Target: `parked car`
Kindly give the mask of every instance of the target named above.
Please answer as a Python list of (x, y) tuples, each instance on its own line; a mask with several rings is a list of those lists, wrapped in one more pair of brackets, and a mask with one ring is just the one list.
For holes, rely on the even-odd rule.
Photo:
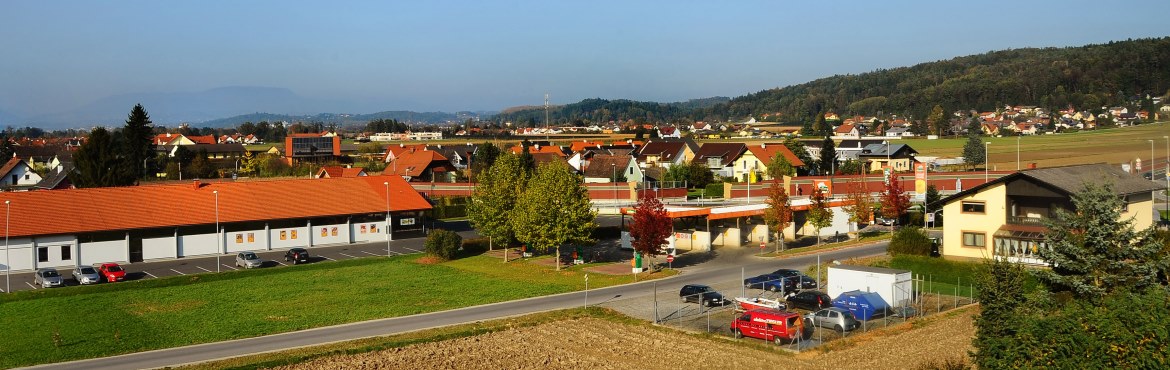
[(817, 280), (809, 276), (805, 275), (801, 275), (799, 278), (799, 289), (814, 289), (818, 288), (818, 284)]
[(689, 284), (682, 287), (680, 291), (680, 298), (687, 303), (696, 303), (710, 307), (715, 306), (724, 306), (727, 302), (723, 295), (719, 293), (709, 286), (694, 284)]
[(116, 263), (103, 263), (98, 265), (97, 270), (102, 279), (109, 282), (125, 281), (126, 272)]
[(836, 331), (841, 332), (852, 331), (861, 326), (861, 324), (850, 311), (836, 307), (831, 307), (817, 311), (806, 316), (812, 321), (813, 325), (826, 328), (831, 328)]
[(798, 278), (786, 277), (775, 274), (764, 274), (749, 278), (744, 279), (744, 286), (750, 289), (759, 289), (768, 290), (774, 292), (782, 292), (786, 294), (798, 290)]
[(748, 337), (757, 338), (781, 344), (786, 341), (790, 342), (800, 337), (804, 331), (804, 321), (798, 313), (767, 309), (754, 309), (745, 312), (731, 323), (730, 330), (736, 338)]
[(893, 218), (878, 217), (876, 218), (875, 219), (875, 223), (885, 226), (892, 226), (896, 225), (897, 221), (897, 220)]
[(789, 306), (809, 310), (818, 310), (822, 308), (827, 308), (832, 306), (831, 298), (828, 295), (822, 292), (814, 290), (804, 290), (786, 298), (786, 302)]
[(284, 256), (284, 260), (287, 262), (291, 262), (294, 264), (304, 263), (309, 262), (309, 255), (307, 250), (303, 248), (293, 248), (288, 250)]
[(795, 277), (805, 275), (798, 270), (792, 269), (778, 269), (770, 274), (786, 277)]
[(78, 283), (82, 285), (95, 284), (101, 282), (101, 277), (97, 271), (97, 270), (89, 266), (80, 266), (73, 269), (71, 274)]
[(40, 269), (35, 272), (34, 284), (39, 285), (43, 288), (46, 288), (63, 286), (64, 281), (60, 274), (55, 269)]
[(252, 268), (256, 267), (260, 267), (263, 265), (263, 261), (253, 252), (241, 252), (236, 255), (235, 261), (235, 265), (238, 267)]

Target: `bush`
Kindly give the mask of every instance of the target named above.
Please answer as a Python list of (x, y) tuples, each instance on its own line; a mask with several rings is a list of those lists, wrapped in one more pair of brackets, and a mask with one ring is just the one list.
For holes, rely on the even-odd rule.
[(706, 185), (704, 189), (704, 197), (709, 198), (722, 198), (724, 195), (724, 184), (720, 182)]
[(435, 219), (443, 219), (465, 217), (467, 216), (467, 201), (468, 197), (435, 197), (435, 204), (431, 211), (432, 217)]
[(888, 253), (893, 256), (904, 254), (924, 256), (929, 256), (931, 251), (932, 243), (930, 239), (919, 227), (908, 226), (900, 229), (895, 233), (887, 249)]
[(504, 246), (496, 245), (489, 245), (489, 238), (482, 237), (480, 238), (464, 239), (462, 242), (462, 252), (458, 254), (461, 256), (470, 256), (482, 254), (489, 250), (492, 247), (501, 248)]
[(448, 230), (440, 229), (435, 229), (428, 235), (424, 245), (426, 253), (445, 259), (451, 259), (455, 257), (462, 244), (462, 237), (456, 233)]

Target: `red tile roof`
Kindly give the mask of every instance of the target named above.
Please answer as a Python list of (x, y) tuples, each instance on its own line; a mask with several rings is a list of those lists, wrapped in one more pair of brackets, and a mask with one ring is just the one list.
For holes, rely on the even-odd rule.
[(337, 178), (341, 177), (348, 178), (357, 177), (364, 173), (364, 168), (360, 167), (325, 166), (318, 171), (316, 178)]
[(188, 139), (192, 141), (196, 144), (216, 144), (217, 142), (216, 137), (212, 135), (207, 135), (205, 136), (187, 136)]
[(422, 149), (424, 150), (413, 150), (405, 151), (397, 155), (395, 159), (387, 164), (384, 173), (415, 178), (422, 176), (427, 169), (433, 167), (442, 168), (442, 170), (455, 171), (454, 167), (446, 157), (436, 151)]
[[(559, 147), (555, 146), (545, 146), (533, 145), (528, 147), (529, 152), (532, 154), (543, 153), (554, 154), (561, 157), (565, 156)], [(508, 150), (513, 154), (519, 154), (522, 150), (522, 145), (515, 145)]]
[[(218, 191), (218, 216), (221, 223), (321, 217), (386, 212), (385, 182), (389, 182), (391, 211), (427, 210), (431, 205), (402, 178), (395, 176), (369, 176), (355, 178), (308, 179), (209, 183), (195, 188), (194, 183), (166, 185), (158, 185), (0, 193), (0, 201), (10, 201), (11, 218), (9, 235), (14, 237), (155, 228), (214, 224), (216, 220), (216, 197), (213, 191)], [(181, 204), (181, 207), (157, 207), (156, 202), (166, 199), (169, 204)]]
[(763, 143), (748, 145), (747, 149), (755, 155), (765, 167), (770, 166), (772, 158), (778, 153), (782, 153), (784, 157), (788, 160), (793, 167), (800, 167), (806, 165), (797, 156), (781, 143)]

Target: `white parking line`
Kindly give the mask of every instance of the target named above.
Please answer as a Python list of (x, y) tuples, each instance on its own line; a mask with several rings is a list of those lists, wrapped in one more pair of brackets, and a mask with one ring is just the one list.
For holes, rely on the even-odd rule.
[(335, 260), (329, 257), (325, 256), (322, 255), (322, 257), (326, 259), (331, 261), (335, 261)]
[(275, 260), (273, 261), (283, 266), (287, 266), (286, 264), (280, 261)]
[(172, 271), (181, 275), (187, 275), (179, 271), (174, 269), (169, 269)]
[(5, 293), (4, 289), (0, 288), (0, 293)]
[(37, 287), (32, 284), (28, 282), (24, 282), (33, 289), (37, 289)]
[(373, 256), (379, 256), (381, 255), (377, 254), (366, 251), (365, 252), (364, 250), (360, 252)]
[(204, 268), (200, 266), (194, 266), (206, 272), (211, 272), (211, 270)]
[(391, 251), (388, 252), (393, 253), (393, 255), (403, 255), (404, 253), (399, 252), (391, 250)]
[(348, 255), (350, 254), (340, 253), (339, 251), (339, 255), (340, 254), (347, 257), (352, 258), (357, 258), (356, 256)]
[(222, 264), (223, 266), (233, 270), (237, 270), (237, 268), (236, 267), (224, 264)]
[(414, 252), (417, 253), (422, 252), (419, 250), (407, 247), (401, 247), (403, 248)]
[(143, 270), (144, 274), (145, 274), (151, 277), (152, 278), (156, 278), (158, 277), (148, 272), (144, 271)]

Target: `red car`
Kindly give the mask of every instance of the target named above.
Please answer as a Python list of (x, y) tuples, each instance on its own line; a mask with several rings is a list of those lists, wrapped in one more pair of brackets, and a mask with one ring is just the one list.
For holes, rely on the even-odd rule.
[(101, 277), (108, 282), (124, 281), (126, 273), (117, 263), (104, 263), (97, 266), (98, 273)]

